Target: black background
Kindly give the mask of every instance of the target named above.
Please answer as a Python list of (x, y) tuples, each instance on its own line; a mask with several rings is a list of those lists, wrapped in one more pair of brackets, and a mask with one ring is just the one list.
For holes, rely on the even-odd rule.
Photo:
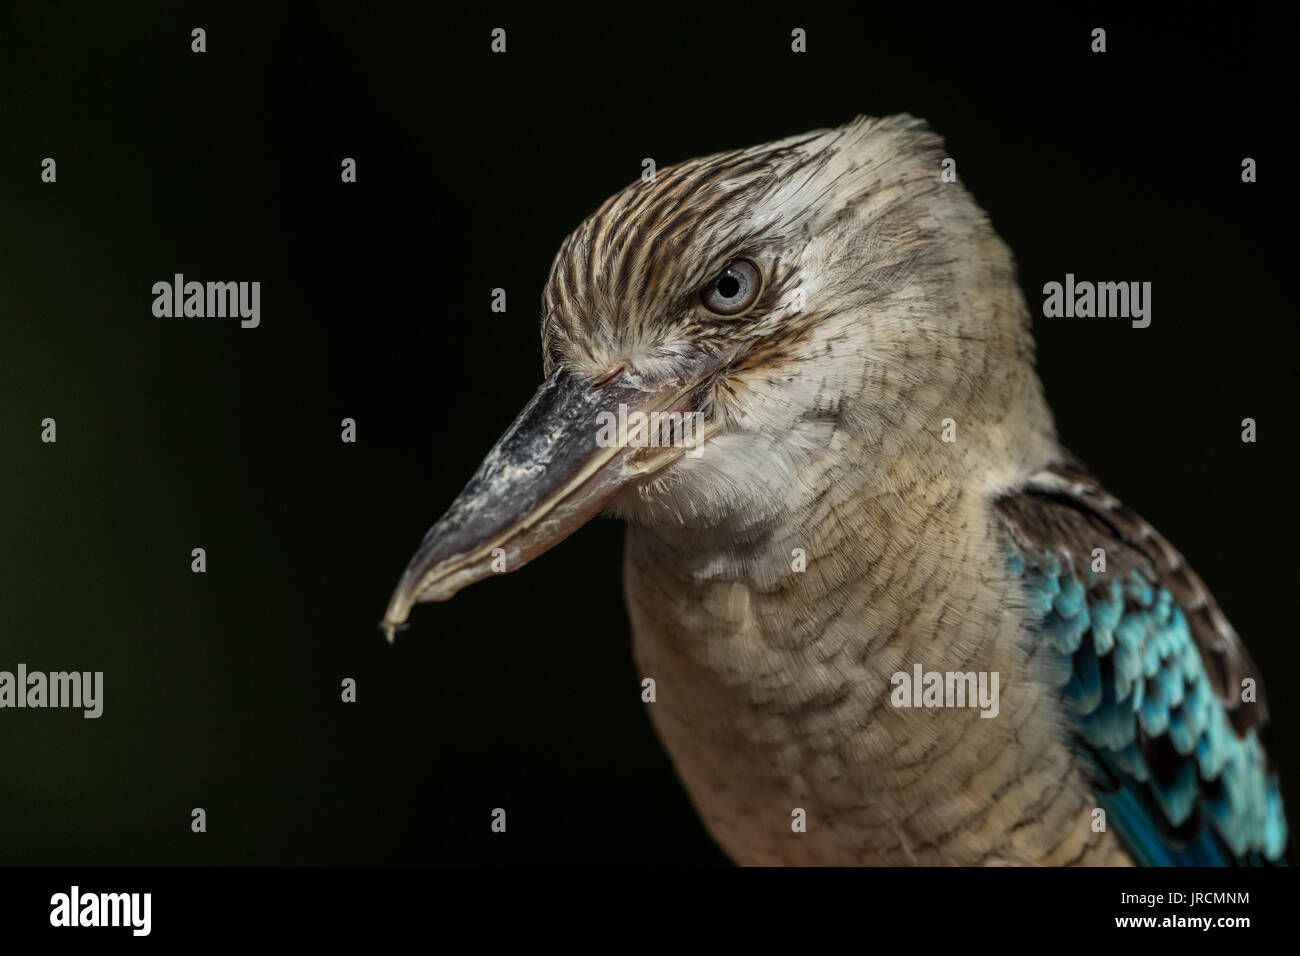
[[(1042, 375), (1064, 442), (1187, 555), (1250, 647), (1272, 691), (1271, 747), (1293, 807), (1297, 792), (1294, 607), (1296, 344), (1288, 167), (1287, 34), (1252, 6), (1235, 15), (1136, 18), (1101, 8), (1016, 19), (910, 4), (897, 7), (602, 6), (598, 15), (378, 7), (87, 6), (40, 3), (0, 10), (0, 565), (0, 669), (105, 671), (105, 716), (85, 721), (77, 711), (0, 711), (0, 860), (19, 863), (725, 862), (695, 817), (644, 715), (620, 591), (621, 525), (599, 520), (526, 569), (415, 612), (412, 627), (389, 648), (375, 625), (410, 553), (541, 379), (537, 300), (559, 241), (603, 199), (639, 177), (644, 156), (666, 164), (876, 114), (913, 112), (945, 135), (960, 174), (1017, 255), (1031, 311), (1040, 312), (1042, 283), (1065, 277), (1153, 282), (1153, 322), (1035, 319)], [(199, 281), (262, 281), (262, 326), (246, 331), (233, 319), (155, 319), (150, 286), (179, 272)], [(489, 833), (491, 808), (508, 809), (509, 833)], [(508, 54), (490, 54), (489, 32), (507, 28)], [(1240, 182), (1242, 157), (1259, 160), (1259, 183)], [(1108, 29), (1108, 53), (1088, 52), (1094, 26)], [(358, 704), (339, 703), (342, 678), (358, 680)], [(358, 444), (338, 440), (343, 416), (358, 420)], [(342, 157), (357, 158), (358, 184), (340, 183)], [(190, 808), (207, 809), (208, 833), (190, 833)], [(793, 27), (808, 30), (808, 54), (788, 51)], [(58, 444), (39, 442), (44, 417), (58, 419)], [(190, 573), (191, 548), (207, 549), (208, 573)], [(58, 160), (58, 184), (40, 183), (43, 157)], [(1239, 441), (1244, 416), (1259, 422), (1258, 444)], [(189, 52), (194, 26), (207, 29), (208, 53)], [(508, 313), (489, 311), (494, 287), (508, 290)]]

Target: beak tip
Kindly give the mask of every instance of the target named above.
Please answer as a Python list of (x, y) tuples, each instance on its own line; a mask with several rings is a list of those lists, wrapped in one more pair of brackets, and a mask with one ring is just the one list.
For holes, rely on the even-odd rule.
[[(393, 643), (397, 632), (406, 628), (411, 611), (420, 598), (422, 591), (418, 575), (413, 574), (409, 564), (391, 595), (383, 615), (380, 625), (386, 636), (389, 643)], [(412, 564), (417, 560), (413, 557)]]
[(396, 635), (400, 630), (405, 630), (408, 625), (405, 621), (398, 621), (386, 618), (379, 625), (385, 636), (387, 642), (390, 646), (395, 643)]
[(399, 589), (390, 603), (379, 626), (384, 633), (386, 640), (391, 645), (395, 643), (396, 632), (407, 629), (410, 610), (413, 602), (407, 598), (404, 589)]

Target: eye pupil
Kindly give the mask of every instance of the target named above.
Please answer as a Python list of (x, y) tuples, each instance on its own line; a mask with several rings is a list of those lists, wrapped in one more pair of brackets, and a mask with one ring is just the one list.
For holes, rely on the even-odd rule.
[(717, 292), (724, 298), (730, 299), (735, 297), (740, 290), (740, 282), (736, 277), (729, 275), (725, 275), (717, 282)]

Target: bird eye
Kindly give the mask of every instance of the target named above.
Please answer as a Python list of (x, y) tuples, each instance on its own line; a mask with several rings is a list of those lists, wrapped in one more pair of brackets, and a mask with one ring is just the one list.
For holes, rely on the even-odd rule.
[(762, 284), (761, 273), (753, 263), (745, 259), (738, 259), (729, 265), (705, 287), (701, 294), (701, 301), (709, 311), (722, 316), (735, 316), (749, 308), (757, 298)]

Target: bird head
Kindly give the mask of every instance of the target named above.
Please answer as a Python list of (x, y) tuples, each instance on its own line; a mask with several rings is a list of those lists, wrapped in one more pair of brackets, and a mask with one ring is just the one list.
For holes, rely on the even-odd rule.
[[(943, 179), (943, 142), (918, 119), (860, 117), (847, 125), (677, 164), (614, 195), (566, 238), (555, 260), (542, 300), (543, 383), (445, 514), (427, 533), (392, 596), (383, 624), (390, 638), (416, 602), (442, 600), (494, 571), (516, 570), (604, 509), (633, 522), (752, 537), (786, 520), (824, 491), (803, 477), (830, 458), (844, 461), (831, 478), (860, 487), (886, 483), (903, 459), (916, 469), (990, 469), (990, 462), (1025, 457), (1026, 433), (1050, 442), (1051, 427), (1032, 369), (1032, 341), (1010, 254), (960, 184)], [(960, 447), (937, 448), (941, 420), (952, 417), (962, 430)]]

